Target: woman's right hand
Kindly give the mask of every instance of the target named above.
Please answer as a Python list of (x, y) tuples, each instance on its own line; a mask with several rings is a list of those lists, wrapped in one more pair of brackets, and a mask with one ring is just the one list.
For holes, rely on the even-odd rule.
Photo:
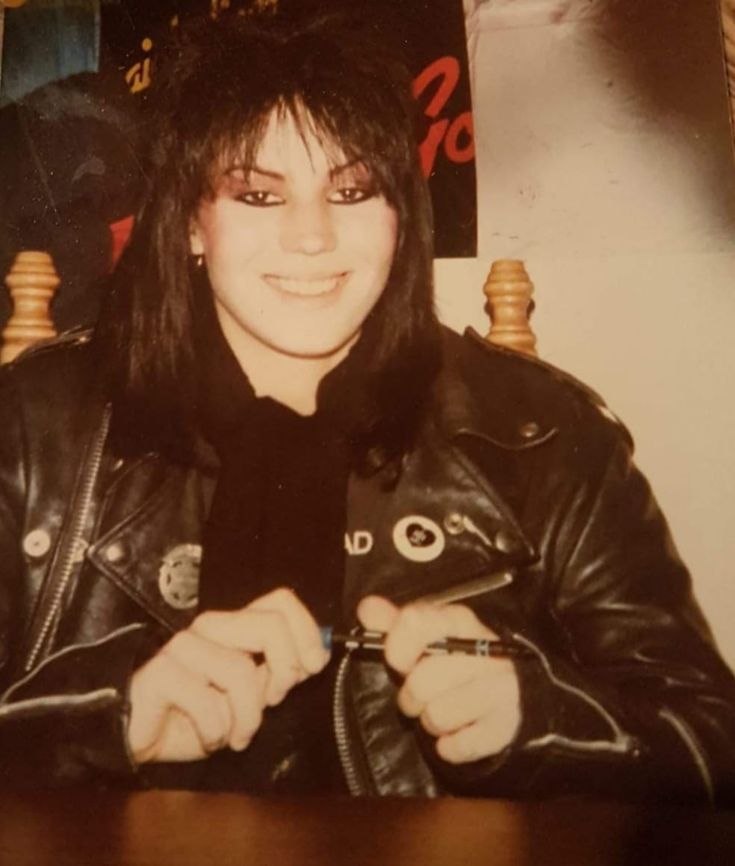
[[(257, 599), (246, 607), (235, 611), (208, 611), (197, 616), (188, 629), (179, 632), (152, 658), (134, 673), (130, 685), (129, 747), (135, 762), (198, 760), (226, 746), (238, 751), (246, 748), (261, 724), (264, 707), (279, 704), (293, 686), (323, 669), (329, 660), (315, 620), (293, 592), (283, 587)], [(255, 654), (263, 657), (259, 664), (254, 659)]]

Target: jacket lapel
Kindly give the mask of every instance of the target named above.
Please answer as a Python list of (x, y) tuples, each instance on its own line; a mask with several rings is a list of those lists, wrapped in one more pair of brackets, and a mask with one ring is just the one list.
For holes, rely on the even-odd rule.
[(384, 595), (399, 603), (442, 592), (460, 584), (496, 573), (513, 571), (515, 567), (534, 559), (534, 552), (510, 509), (462, 452), (449, 443), (434, 436), (406, 460), (397, 488), (385, 491), (380, 473), (368, 479), (353, 478), (348, 492), (348, 522), (345, 542), (347, 559), (344, 601), (345, 611), (350, 621), (359, 598), (372, 593)]
[(173, 631), (188, 626), (197, 610), (199, 566), (201, 558), (201, 535), (215, 481), (213, 474), (202, 474), (200, 469), (177, 466), (150, 455), (121, 470), (107, 492), (97, 538), (87, 551), (89, 561), (156, 619)]

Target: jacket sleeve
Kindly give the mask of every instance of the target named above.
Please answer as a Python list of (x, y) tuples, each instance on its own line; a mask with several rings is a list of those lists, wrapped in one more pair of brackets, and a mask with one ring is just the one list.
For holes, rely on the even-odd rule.
[(523, 721), (513, 744), (497, 757), (449, 773), (452, 784), (470, 792), (507, 796), (543, 796), (570, 793), (619, 798), (735, 803), (735, 679), (717, 652), (707, 625), (693, 597), (689, 575), (676, 554), (665, 521), (642, 474), (633, 465), (631, 444), (620, 432), (606, 428), (591, 454), (576, 446), (557, 482), (546, 474), (545, 492), (530, 490), (546, 511), (537, 576), (546, 588), (541, 598), (544, 626), (536, 622), (504, 632), (534, 650), (535, 660), (518, 663)]
[(125, 728), (127, 721), (126, 685), (148, 638), (143, 625), (131, 625), (92, 645), (73, 646), (50, 656), (24, 674), (18, 658), (33, 601), (31, 582), (28, 578), (28, 554), (24, 551), (25, 503), (29, 480), (25, 457), (27, 447), (22, 418), (22, 408), (13, 387), (12, 369), (4, 368), (0, 372), (0, 560), (0, 785), (33, 786), (133, 775), (135, 770), (126, 748)]

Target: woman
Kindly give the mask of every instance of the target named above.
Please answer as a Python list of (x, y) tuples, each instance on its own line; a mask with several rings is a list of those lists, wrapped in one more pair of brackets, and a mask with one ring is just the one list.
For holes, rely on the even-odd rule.
[[(217, 28), (181, 53), (163, 87), (148, 169), (152, 185), (93, 340), (72, 337), (33, 353), (3, 372), (0, 522), (4, 572), (0, 600), (5, 689), (0, 709), (3, 773), (16, 784), (101, 780), (133, 785), (237, 789), (264, 793), (337, 792), (394, 794), (481, 793), (497, 796), (536, 796), (574, 791), (611, 796), (704, 799), (732, 790), (735, 699), (732, 677), (719, 659), (646, 483), (630, 464), (630, 441), (588, 392), (549, 367), (441, 331), (431, 308), (431, 220), (413, 138), (408, 81), (396, 59), (368, 31), (333, 19), (301, 22), (277, 16)], [(446, 637), (504, 639), (528, 657), (430, 656), (426, 645)], [(319, 627), (354, 628), (385, 632), (385, 654), (328, 652)]]

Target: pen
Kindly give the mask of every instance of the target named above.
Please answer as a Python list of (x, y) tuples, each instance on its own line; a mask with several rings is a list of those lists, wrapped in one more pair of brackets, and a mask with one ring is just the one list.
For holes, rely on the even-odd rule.
[[(526, 658), (534, 657), (534, 653), (529, 649), (514, 642), (486, 639), (468, 639), (448, 637), (428, 644), (425, 649), (426, 655), (444, 655), (456, 653), (481, 657)], [(384, 649), (385, 634), (381, 632), (361, 631), (350, 634), (336, 633), (331, 625), (320, 629), (324, 646), (329, 650), (335, 647), (342, 647), (347, 650), (357, 649), (378, 652)]]

